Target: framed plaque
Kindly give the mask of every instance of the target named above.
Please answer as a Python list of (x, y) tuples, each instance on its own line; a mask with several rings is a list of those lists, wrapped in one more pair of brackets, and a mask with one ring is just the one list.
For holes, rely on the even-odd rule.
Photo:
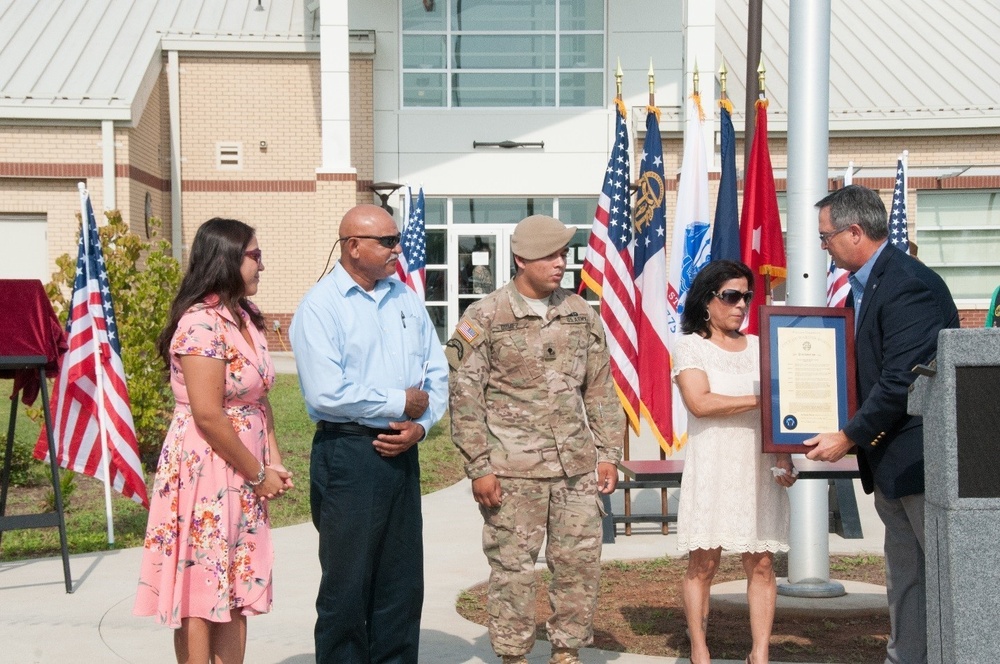
[(801, 442), (819, 433), (839, 431), (854, 413), (857, 405), (854, 342), (854, 311), (850, 308), (763, 306), (760, 310), (760, 357), (763, 452), (804, 453), (811, 450)]

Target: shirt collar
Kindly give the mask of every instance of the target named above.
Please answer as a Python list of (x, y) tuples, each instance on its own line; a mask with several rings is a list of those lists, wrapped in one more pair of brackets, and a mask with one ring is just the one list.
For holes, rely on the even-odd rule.
[(887, 240), (879, 246), (868, 260), (861, 268), (851, 275), (860, 285), (862, 291), (865, 289), (872, 270), (875, 263), (882, 252), (888, 244)]
[(331, 272), (331, 276), (335, 285), (342, 295), (346, 297), (352, 289), (356, 289), (360, 293), (365, 295), (377, 301), (379, 301), (394, 288), (406, 286), (392, 276), (377, 280), (373, 289), (370, 293), (357, 283), (338, 260)]
[[(531, 308), (517, 289), (513, 279), (505, 286), (511, 294), (510, 299), (513, 312), (517, 318), (522, 318), (528, 316), (537, 316), (533, 309)], [(567, 298), (568, 292), (561, 288), (556, 288), (549, 297), (549, 310), (555, 309), (559, 310), (556, 315), (562, 315), (568, 312), (560, 309)]]

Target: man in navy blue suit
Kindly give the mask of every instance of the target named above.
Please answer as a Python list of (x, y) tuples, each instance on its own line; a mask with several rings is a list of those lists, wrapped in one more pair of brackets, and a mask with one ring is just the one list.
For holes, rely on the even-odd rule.
[(856, 449), (864, 492), (874, 494), (875, 507), (885, 526), (885, 559), (891, 630), (885, 662), (907, 664), (927, 662), (924, 551), (924, 464), (922, 418), (906, 415), (908, 388), (914, 380), (913, 366), (930, 362), (936, 355), (939, 330), (959, 326), (957, 307), (946, 285), (936, 273), (912, 257), (888, 243), (888, 221), (885, 207), (877, 192), (851, 184), (818, 201), (820, 241), (838, 267), (848, 270), (855, 317), (855, 342), (859, 409), (841, 431), (821, 434), (803, 442), (814, 447), (807, 458), (833, 462)]

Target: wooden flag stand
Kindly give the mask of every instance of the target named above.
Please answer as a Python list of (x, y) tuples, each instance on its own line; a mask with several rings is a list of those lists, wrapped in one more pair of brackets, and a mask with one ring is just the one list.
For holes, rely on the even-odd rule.
[[(59, 530), (66, 593), (73, 592), (64, 512), (46, 379), (46, 371), (57, 371), (60, 357), (66, 348), (64, 336), (39, 280), (0, 280), (0, 309), (7, 312), (6, 320), (0, 325), (0, 377), (14, 378), (14, 382), (2, 473), (0, 477), (0, 539), (4, 531), (31, 528), (56, 526)], [(38, 379), (47, 438), (50, 471), (55, 500), (55, 512), (6, 516), (6, 511), (19, 397), (22, 392), (27, 390)], [(44, 354), (28, 354), (24, 351), (40, 352)]]

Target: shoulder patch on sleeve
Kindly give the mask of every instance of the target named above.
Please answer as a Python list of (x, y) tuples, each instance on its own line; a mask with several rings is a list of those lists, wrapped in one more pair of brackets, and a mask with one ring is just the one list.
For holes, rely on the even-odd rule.
[(482, 332), (476, 325), (467, 319), (463, 319), (456, 328), (456, 334), (461, 336), (467, 343), (473, 346), (478, 345), (476, 340), (481, 338)]
[(456, 328), (455, 332), (452, 337), (445, 345), (445, 354), (451, 369), (455, 370), (461, 367), (471, 350), (485, 341), (485, 337), (481, 329), (474, 323), (464, 318)]

